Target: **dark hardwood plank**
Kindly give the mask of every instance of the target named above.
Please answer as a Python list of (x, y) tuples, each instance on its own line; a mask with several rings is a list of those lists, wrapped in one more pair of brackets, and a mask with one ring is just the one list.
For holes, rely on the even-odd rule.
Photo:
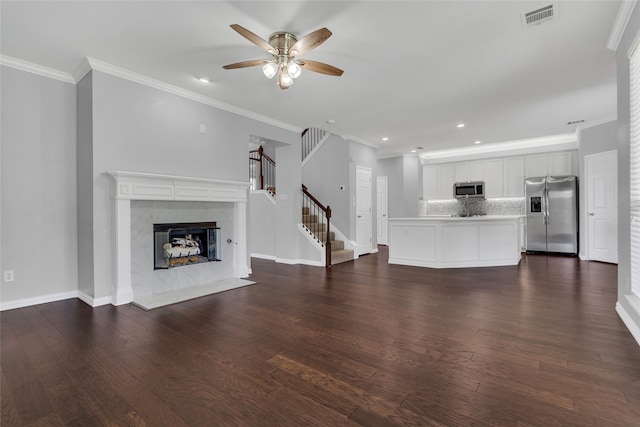
[(387, 264), (387, 247), (379, 247), (381, 252), (327, 269), (252, 259), (253, 278), (258, 284), (146, 312), (132, 305), (92, 308), (74, 299), (0, 313), (1, 419), (2, 426), (68, 425), (73, 426), (122, 425), (141, 426), (286, 425), (380, 425), (463, 426), (470, 425), (555, 426), (640, 426), (640, 349), (616, 314), (616, 266), (586, 262), (574, 258), (526, 255), (519, 266), (509, 267), (436, 270)]

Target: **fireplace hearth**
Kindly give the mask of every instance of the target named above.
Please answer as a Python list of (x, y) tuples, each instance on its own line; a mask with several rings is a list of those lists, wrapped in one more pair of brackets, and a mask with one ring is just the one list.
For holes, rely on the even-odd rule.
[(220, 228), (216, 226), (216, 222), (198, 222), (196, 223), (174, 223), (154, 224), (154, 270), (163, 269), (215, 261), (221, 261), (219, 253), (220, 244), (219, 240)]

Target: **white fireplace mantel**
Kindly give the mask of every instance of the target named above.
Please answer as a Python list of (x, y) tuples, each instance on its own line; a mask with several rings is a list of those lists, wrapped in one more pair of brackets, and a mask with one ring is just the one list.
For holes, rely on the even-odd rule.
[(115, 180), (112, 194), (115, 204), (115, 276), (116, 280), (112, 297), (112, 305), (121, 305), (131, 302), (133, 298), (131, 279), (131, 200), (138, 200), (214, 202), (229, 202), (234, 203), (234, 277), (238, 278), (247, 277), (250, 272), (248, 264), (246, 237), (247, 222), (246, 209), (247, 195), (249, 184), (244, 182), (135, 172), (119, 171), (105, 172)]

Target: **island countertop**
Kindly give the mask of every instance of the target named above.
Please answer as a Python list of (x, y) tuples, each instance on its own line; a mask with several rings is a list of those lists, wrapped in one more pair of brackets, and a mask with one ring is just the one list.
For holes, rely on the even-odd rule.
[(436, 268), (450, 268), (516, 265), (520, 262), (520, 225), (523, 215), (482, 215), (466, 217), (442, 215), (389, 219), (389, 263)]

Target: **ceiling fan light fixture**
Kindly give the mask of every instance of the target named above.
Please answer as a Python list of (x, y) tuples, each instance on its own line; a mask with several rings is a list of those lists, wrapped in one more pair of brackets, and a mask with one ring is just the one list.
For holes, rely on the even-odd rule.
[(280, 70), (278, 74), (278, 83), (281, 89), (285, 89), (289, 87), (293, 84), (293, 79), (288, 73), (286, 66), (283, 65)]
[(270, 79), (274, 77), (276, 74), (278, 69), (277, 65), (273, 62), (268, 62), (263, 65), (262, 70), (265, 76)]
[(292, 59), (287, 65), (287, 70), (289, 75), (294, 79), (300, 76), (302, 70), (300, 66), (294, 61)]

